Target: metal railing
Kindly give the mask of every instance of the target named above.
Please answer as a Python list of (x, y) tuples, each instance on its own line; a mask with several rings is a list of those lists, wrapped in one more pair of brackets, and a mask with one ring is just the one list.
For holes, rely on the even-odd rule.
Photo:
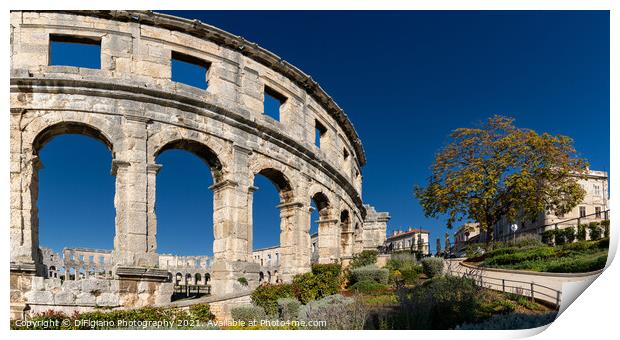
[(449, 275), (461, 276), (472, 279), (480, 287), (504, 292), (505, 293), (511, 293), (527, 297), (533, 301), (537, 300), (552, 304), (557, 309), (560, 307), (562, 291), (556, 289), (530, 281), (531, 282), (501, 278), (495, 278), (483, 275), (481, 269), (472, 269), (468, 268), (464, 271), (453, 270), (449, 264), (447, 271)]
[(211, 286), (209, 285), (175, 285), (174, 288), (174, 293), (177, 294), (183, 294), (188, 297), (193, 295), (198, 296), (201, 294), (208, 295), (210, 295), (211, 291)]

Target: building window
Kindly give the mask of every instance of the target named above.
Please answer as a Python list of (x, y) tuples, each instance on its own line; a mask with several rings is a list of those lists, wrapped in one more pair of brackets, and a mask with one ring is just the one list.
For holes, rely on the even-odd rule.
[(205, 90), (208, 88), (207, 74), (210, 67), (210, 63), (199, 58), (172, 51), (171, 68), (171, 79), (174, 81)]
[(274, 90), (267, 86), (265, 86), (264, 91), (264, 114), (276, 120), (280, 121), (281, 109), (282, 105), (286, 102), (286, 97)]
[(323, 144), (324, 146), (324, 140), (328, 129), (317, 120), (315, 120), (315, 144), (319, 149)]
[(101, 69), (101, 38), (71, 36), (65, 35), (55, 35), (50, 35), (49, 56), (49, 65), (56, 66), (70, 66), (97, 69)]
[(586, 215), (586, 208), (585, 206), (581, 206), (580, 205), (579, 210), (580, 217), (585, 217)]
[(343, 158), (345, 161), (348, 160), (349, 157), (349, 153), (346, 148), (343, 148)]
[(595, 215), (597, 219), (601, 218), (601, 207), (595, 207)]

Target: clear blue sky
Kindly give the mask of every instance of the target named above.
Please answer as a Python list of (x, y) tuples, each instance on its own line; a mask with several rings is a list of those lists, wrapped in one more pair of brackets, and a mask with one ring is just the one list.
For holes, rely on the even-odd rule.
[[(528, 11), (500, 12), (489, 11), (405, 12), (194, 12), (179, 11), (167, 13), (201, 20), (257, 43), (310, 74), (348, 114), (362, 139), (369, 163), (363, 168), (363, 200), (392, 215), (387, 231), (409, 226), (431, 230), (431, 247), (446, 232), (445, 221), (425, 218), (412, 192), (414, 184), (424, 184), (435, 152), (447, 142), (447, 135), (457, 127), (470, 126), (494, 114), (514, 116), (518, 126), (573, 136), (578, 151), (589, 160), (594, 170), (609, 170), (609, 12)], [(84, 137), (66, 136), (54, 139), (40, 152), (45, 167), (40, 173), (40, 243), (58, 249), (67, 246), (112, 247), (114, 228), (114, 178), (109, 175), (111, 157), (104, 145)], [(207, 165), (188, 152), (171, 150), (161, 154), (157, 160), (164, 166), (157, 179), (158, 244), (160, 252), (171, 252), (184, 255), (211, 254), (213, 241), (211, 180)], [(276, 190), (265, 178), (258, 178), (255, 200), (255, 248), (279, 243), (279, 214), (275, 206), (278, 201)]]

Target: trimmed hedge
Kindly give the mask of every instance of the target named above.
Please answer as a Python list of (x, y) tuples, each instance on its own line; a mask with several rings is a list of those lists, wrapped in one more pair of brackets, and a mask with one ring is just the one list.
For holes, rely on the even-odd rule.
[(431, 257), (429, 258), (425, 258), (421, 261), (424, 274), (429, 278), (432, 278), (441, 274), (443, 270), (444, 263), (443, 259), (435, 257)]
[(353, 284), (363, 281), (374, 281), (381, 284), (387, 284), (389, 275), (389, 270), (384, 268), (378, 268), (374, 265), (369, 265), (362, 267), (356, 268), (351, 270), (350, 277), (350, 283)]
[(568, 258), (559, 260), (555, 262), (550, 263), (547, 267), (547, 272), (572, 273), (588, 272), (602, 269), (605, 267), (607, 259), (607, 254), (603, 254), (595, 257), (587, 256), (580, 257), (576, 258)]
[(549, 258), (555, 255), (555, 249), (551, 247), (542, 247), (540, 248), (535, 248), (527, 251), (501, 255), (485, 260), (484, 264), (492, 266), (495, 265), (504, 265), (515, 264), (533, 260)]
[(378, 293), (386, 291), (390, 286), (388, 285), (379, 283), (373, 280), (364, 280), (354, 283), (349, 289), (356, 292), (364, 294), (372, 295)]

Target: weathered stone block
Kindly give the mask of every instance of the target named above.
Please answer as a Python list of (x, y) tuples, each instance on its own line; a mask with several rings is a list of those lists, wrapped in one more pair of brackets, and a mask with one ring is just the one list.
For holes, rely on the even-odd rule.
[(54, 302), (54, 298), (52, 292), (46, 291), (30, 291), (25, 294), (26, 301), (29, 303), (38, 304), (53, 304)]
[(71, 305), (75, 303), (76, 297), (72, 292), (68, 291), (63, 291), (54, 295), (54, 303), (58, 305)]
[(103, 293), (96, 298), (96, 303), (98, 306), (102, 306), (111, 307), (119, 305), (120, 298), (118, 294), (112, 293)]

